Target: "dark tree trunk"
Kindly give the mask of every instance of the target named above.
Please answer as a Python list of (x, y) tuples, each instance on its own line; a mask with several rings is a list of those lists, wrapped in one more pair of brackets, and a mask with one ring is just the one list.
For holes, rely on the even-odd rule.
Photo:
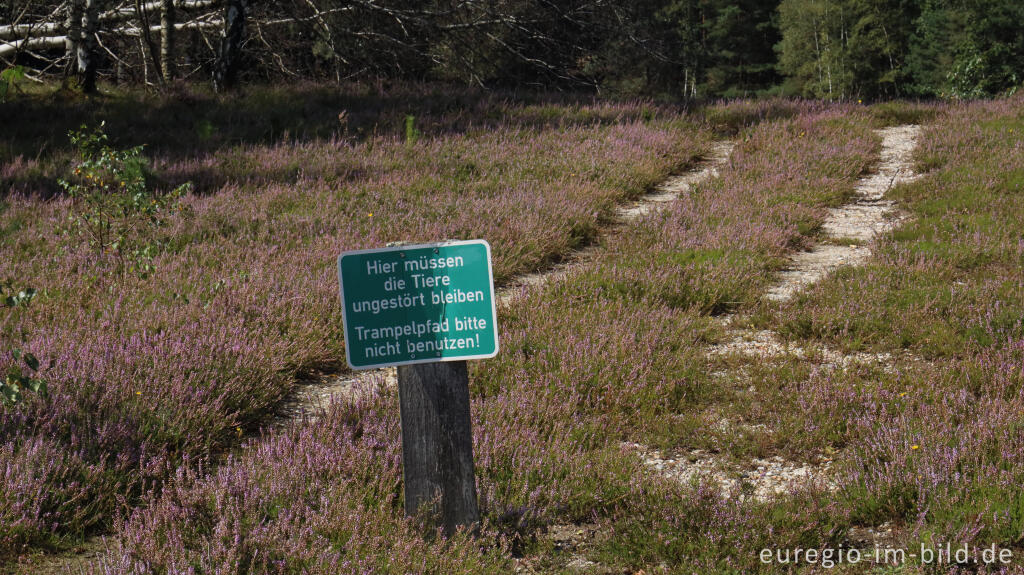
[[(135, 0), (135, 11), (141, 33), (141, 40), (147, 52), (154, 67), (155, 71), (161, 82), (164, 78), (163, 66), (161, 64), (161, 57), (155, 42), (151, 33), (150, 21), (147, 9), (146, 4), (143, 0)], [(146, 68), (145, 57), (143, 54), (144, 78), (144, 82), (148, 82), (148, 66)]]
[(215, 91), (221, 92), (232, 88), (236, 78), (241, 45), (244, 39), (244, 30), (247, 10), (249, 4), (249, 0), (226, 0), (225, 26), (214, 71), (214, 85)]

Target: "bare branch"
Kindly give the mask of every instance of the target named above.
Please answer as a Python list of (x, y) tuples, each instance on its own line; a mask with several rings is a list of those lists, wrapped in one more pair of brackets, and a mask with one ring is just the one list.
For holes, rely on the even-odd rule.
[[(27, 24), (12, 24), (0, 26), (0, 40), (19, 39), (41, 36), (47, 36), (66, 31), (66, 23), (57, 20), (61, 12), (55, 11), (47, 21)], [(136, 14), (134, 7), (121, 7), (101, 13), (98, 20), (104, 24), (122, 22), (132, 19)], [(194, 10), (213, 7), (217, 4), (217, 0), (179, 0), (174, 3), (175, 9), (188, 10)], [(160, 2), (149, 2), (141, 6), (144, 11), (154, 11), (160, 9)], [(66, 2), (60, 6), (66, 6)]]

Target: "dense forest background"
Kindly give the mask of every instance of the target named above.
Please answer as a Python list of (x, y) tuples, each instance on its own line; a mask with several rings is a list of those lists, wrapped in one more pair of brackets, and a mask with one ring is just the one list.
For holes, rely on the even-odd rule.
[(237, 0), (64, 0), (0, 0), (0, 99), (19, 83), (48, 76), (65, 78), (66, 84), (89, 93), (98, 79), (124, 84), (169, 85), (182, 82), (212, 82), (217, 89), (228, 89), (236, 82), (392, 78), (452, 81), (491, 87), (530, 86), (676, 99), (783, 94), (839, 100), (902, 98), (973, 98), (1012, 93), (1024, 80), (1024, 3), (1014, 0), (784, 0), (780, 1), (664, 0), (615, 1), (603, 0), (287, 0), (280, 2)]

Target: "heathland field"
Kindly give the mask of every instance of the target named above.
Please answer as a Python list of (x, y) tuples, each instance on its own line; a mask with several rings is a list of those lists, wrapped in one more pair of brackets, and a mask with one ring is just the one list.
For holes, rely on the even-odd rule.
[[(689, 109), (653, 104), (447, 92), (433, 86), (377, 90), (307, 87), (250, 90), (247, 95), (156, 99), (124, 94), (76, 104), (30, 94), (13, 102), (0, 139), (0, 276), (0, 369), (8, 373), (0, 413), (0, 573), (416, 573), (1024, 573), (1024, 99), (1014, 98), (966, 104), (831, 104), (779, 100), (726, 102)], [(398, 394), (386, 369), (355, 378), (346, 365), (336, 263), (338, 253), (396, 242), (486, 238), (493, 250), (501, 353), (469, 365), (480, 527), (447, 539), (404, 513)], [(296, 396), (321, 387), (339, 392), (296, 417)]]

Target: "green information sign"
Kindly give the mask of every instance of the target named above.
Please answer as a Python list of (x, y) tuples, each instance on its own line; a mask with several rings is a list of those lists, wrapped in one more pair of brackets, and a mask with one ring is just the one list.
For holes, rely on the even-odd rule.
[(489, 244), (483, 239), (432, 244), (408, 245), (343, 253), (338, 261), (347, 361), (354, 370), (406, 364), (486, 358), (495, 356), (498, 351), (497, 325)]

